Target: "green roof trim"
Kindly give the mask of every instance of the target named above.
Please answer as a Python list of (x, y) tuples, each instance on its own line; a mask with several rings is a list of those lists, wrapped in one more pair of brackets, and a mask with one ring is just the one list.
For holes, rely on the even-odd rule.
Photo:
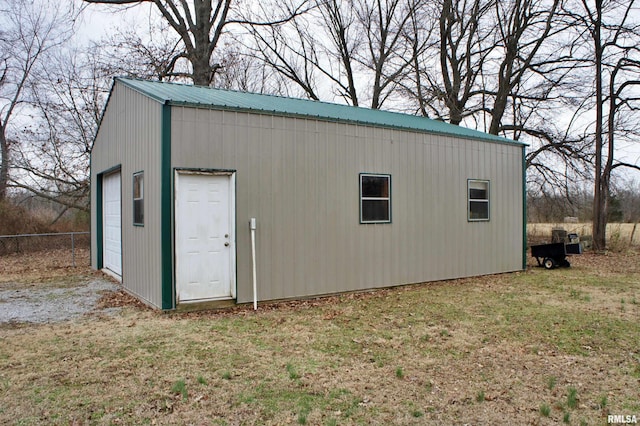
[(311, 118), (330, 121), (342, 122), (409, 130), (510, 144), (525, 145), (524, 143), (445, 122), (408, 114), (302, 99), (218, 89), (184, 84), (161, 82), (118, 77), (116, 80), (133, 89), (162, 103), (179, 106), (191, 106), (201, 108), (234, 110), (288, 116)]

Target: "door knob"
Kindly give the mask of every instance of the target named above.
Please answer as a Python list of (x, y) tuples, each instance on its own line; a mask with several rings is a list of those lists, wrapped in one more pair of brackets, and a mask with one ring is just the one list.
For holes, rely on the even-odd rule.
[(230, 245), (229, 242), (225, 242), (224, 245), (227, 247)]

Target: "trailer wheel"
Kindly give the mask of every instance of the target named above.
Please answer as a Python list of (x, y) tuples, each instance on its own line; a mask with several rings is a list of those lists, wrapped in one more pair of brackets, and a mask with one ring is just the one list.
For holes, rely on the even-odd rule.
[(556, 267), (556, 263), (554, 259), (549, 257), (548, 257), (544, 259), (543, 264), (544, 268), (550, 270)]

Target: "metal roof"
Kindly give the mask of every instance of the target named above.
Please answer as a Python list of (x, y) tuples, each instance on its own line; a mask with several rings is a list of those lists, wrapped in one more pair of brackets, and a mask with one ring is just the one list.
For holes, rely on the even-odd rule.
[(129, 87), (160, 102), (169, 104), (214, 109), (235, 110), (287, 116), (306, 117), (323, 120), (361, 124), (382, 127), (402, 129), (504, 143), (525, 145), (523, 143), (471, 129), (424, 117), (394, 112), (302, 99), (218, 89), (207, 87), (118, 77), (116, 80)]

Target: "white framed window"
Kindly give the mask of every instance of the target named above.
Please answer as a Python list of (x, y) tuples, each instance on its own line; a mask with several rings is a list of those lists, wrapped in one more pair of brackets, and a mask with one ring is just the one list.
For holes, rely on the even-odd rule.
[(133, 224), (139, 226), (144, 226), (144, 172), (141, 171), (133, 174)]
[(360, 223), (391, 223), (391, 175), (385, 174), (374, 174), (360, 173)]
[(489, 221), (490, 217), (490, 195), (489, 188), (491, 183), (487, 180), (468, 179), (468, 221)]

